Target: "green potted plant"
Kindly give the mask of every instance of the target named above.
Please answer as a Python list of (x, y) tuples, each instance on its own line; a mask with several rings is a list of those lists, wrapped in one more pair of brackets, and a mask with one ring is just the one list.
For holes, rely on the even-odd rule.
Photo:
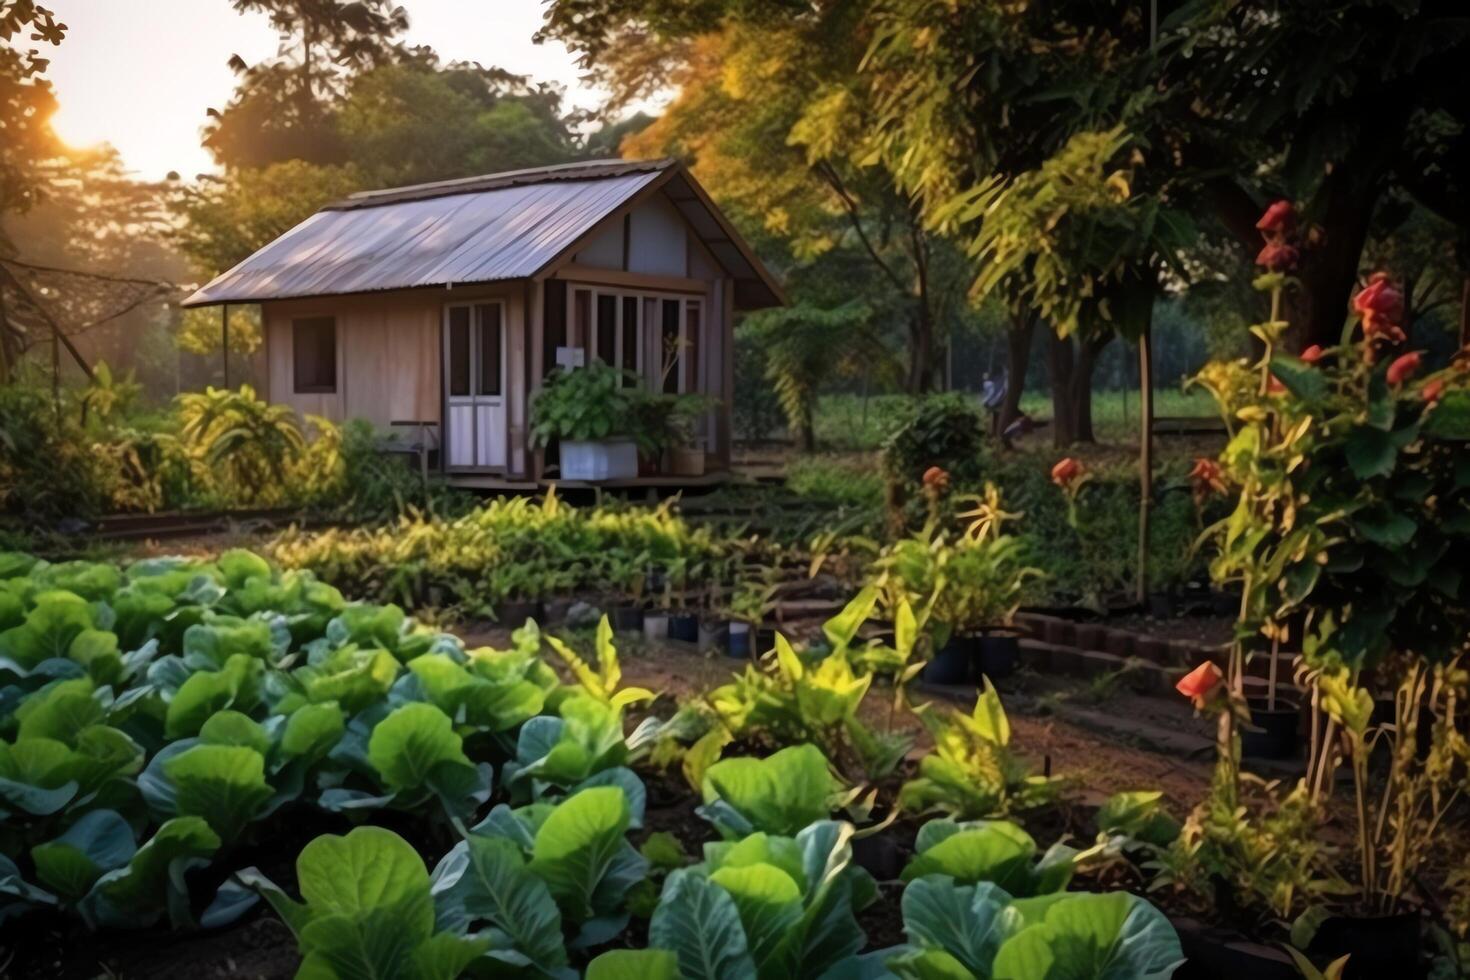
[[(1024, 582), (1040, 573), (1021, 564), (1021, 541), (1001, 531), (1004, 522), (1016, 516), (1001, 511), (998, 490), (988, 484), (984, 495), (967, 498), (972, 508), (958, 513), (967, 525), (955, 538), (937, 528), (938, 507), (931, 507), (931, 516), (923, 531), (890, 545), (878, 558), (878, 585), (885, 591), (890, 609), (905, 600), (929, 636), (934, 653), (923, 675), (927, 682), (945, 684), (971, 683), (982, 677), (999, 678), (1014, 670), (1020, 646), (1012, 625)], [(927, 480), (930, 495), (942, 492), (942, 480)]]
[(585, 367), (553, 372), (532, 402), (531, 440), (534, 446), (543, 447), (555, 441), (560, 446), (561, 477), (570, 480), (601, 481), (633, 478), (639, 474), (639, 389), (630, 384), (628, 373), (597, 361)]
[(669, 418), (669, 426), (672, 437), (668, 445), (669, 473), (679, 476), (702, 476), (707, 470), (706, 450), (698, 445), (696, 433), (700, 416), (708, 412), (717, 404), (717, 400), (705, 395), (679, 395), (674, 399)]
[(761, 626), (778, 605), (776, 598), (780, 583), (780, 569), (770, 566), (761, 566), (756, 574), (742, 579), (729, 599), (728, 610), (730, 618), (727, 652), (732, 658), (749, 658), (760, 653), (756, 639)]

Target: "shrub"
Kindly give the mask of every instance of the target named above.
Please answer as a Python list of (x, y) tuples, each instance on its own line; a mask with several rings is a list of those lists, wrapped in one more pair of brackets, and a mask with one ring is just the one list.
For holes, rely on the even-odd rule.
[(944, 469), (958, 482), (972, 482), (981, 476), (981, 456), (985, 439), (985, 421), (980, 413), (964, 395), (953, 393), (924, 398), (915, 402), (907, 419), (885, 444), (883, 455), (884, 470), (888, 480), (906, 486), (916, 485), (925, 471), (934, 466)]

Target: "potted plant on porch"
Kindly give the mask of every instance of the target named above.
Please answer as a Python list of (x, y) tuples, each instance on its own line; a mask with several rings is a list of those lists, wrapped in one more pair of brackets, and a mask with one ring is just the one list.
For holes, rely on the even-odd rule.
[(638, 474), (640, 422), (638, 410), (640, 394), (623, 371), (597, 361), (585, 367), (554, 372), (532, 402), (531, 440), (534, 446), (543, 447), (555, 441), (559, 443), (561, 476), (568, 480), (601, 481), (635, 478)]

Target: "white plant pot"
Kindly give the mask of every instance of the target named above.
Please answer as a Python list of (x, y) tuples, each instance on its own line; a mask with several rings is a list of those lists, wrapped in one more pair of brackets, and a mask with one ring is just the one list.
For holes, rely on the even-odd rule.
[(668, 626), (668, 615), (661, 613), (646, 613), (644, 618), (643, 631), (645, 638), (650, 641), (661, 642), (667, 640)]
[(562, 479), (595, 482), (636, 478), (638, 471), (638, 456), (636, 443), (631, 440), (618, 439), (602, 441), (586, 441), (564, 440), (560, 442), (560, 460)]

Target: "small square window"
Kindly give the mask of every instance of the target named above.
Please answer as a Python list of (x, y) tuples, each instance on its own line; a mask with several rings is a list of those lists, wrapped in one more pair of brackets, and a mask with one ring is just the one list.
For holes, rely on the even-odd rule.
[(336, 393), (336, 352), (335, 321), (334, 317), (315, 317), (293, 320), (294, 392), (299, 393)]

